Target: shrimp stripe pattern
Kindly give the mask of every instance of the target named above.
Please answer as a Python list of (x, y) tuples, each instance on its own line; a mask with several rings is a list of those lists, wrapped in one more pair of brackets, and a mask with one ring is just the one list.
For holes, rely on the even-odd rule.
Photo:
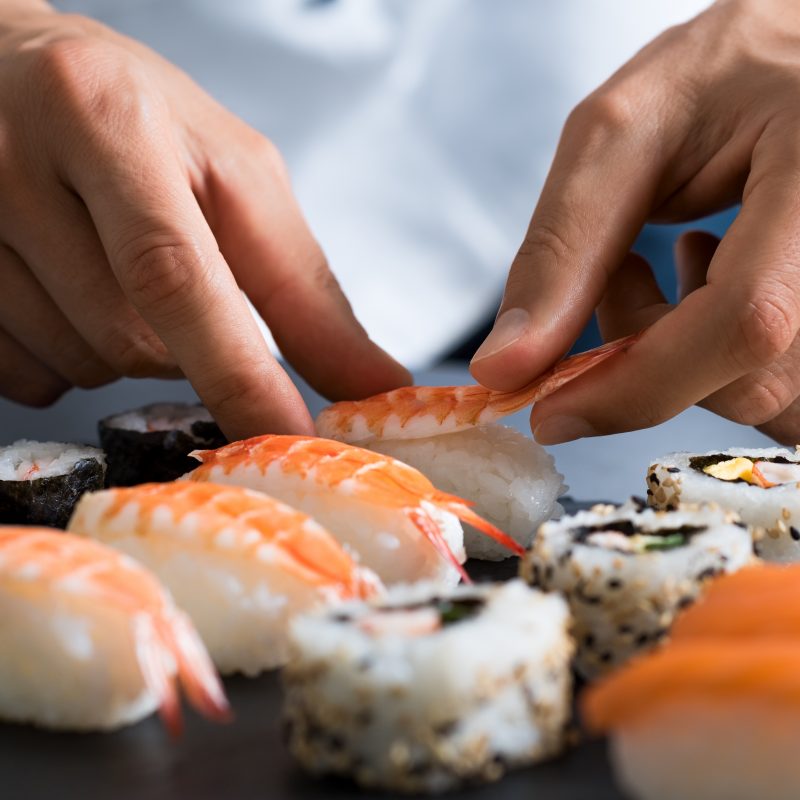
[(438, 387), (424, 386), (408, 386), (361, 400), (338, 402), (322, 410), (315, 421), (319, 436), (351, 443), (365, 443), (378, 438), (397, 439), (422, 438), (455, 432), (496, 421), (550, 395), (569, 382), (616, 354), (625, 351), (641, 336), (641, 332), (565, 359), (523, 388), (510, 392), (494, 391), (479, 385)]
[[(102, 532), (103, 541), (113, 542), (115, 538), (165, 536), (173, 539), (184, 549), (194, 548), (251, 557), (253, 562), (264, 561), (275, 564), (310, 587), (330, 587), (343, 599), (371, 597), (379, 585), (375, 576), (358, 566), (331, 534), (307, 515), (262, 493), (235, 486), (222, 486), (211, 483), (175, 482), (146, 484), (87, 494), (79, 503), (70, 523), (70, 529), (78, 533), (93, 535), (93, 531)], [(169, 515), (171, 521), (168, 526), (154, 524), (159, 515)]]
[(225, 476), (245, 464), (258, 469), (263, 474), (275, 465), (284, 473), (315, 484), (326, 491), (351, 495), (363, 502), (399, 511), (405, 514), (428, 541), (456, 566), (464, 579), (469, 580), (459, 561), (441, 538), (437, 524), (425, 510), (424, 503), (429, 503), (469, 523), (517, 554), (523, 550), (515, 541), (472, 511), (469, 501), (438, 491), (426, 477), (416, 470), (390, 457), (340, 442), (305, 436), (266, 435), (237, 442), (213, 451), (194, 451), (191, 455), (201, 461), (201, 466), (185, 477), (190, 480), (214, 480), (213, 470), (220, 469)]
[(138, 663), (145, 685), (159, 700), (159, 712), (166, 727), (174, 736), (179, 733), (182, 725), (175, 676), (168, 666), (173, 660), (177, 667), (177, 677), (191, 703), (202, 713), (212, 719), (223, 721), (229, 718), (229, 707), (221, 684), (205, 649), (188, 619), (177, 608), (155, 578), (132, 559), (109, 548), (78, 536), (49, 529), (26, 527), (0, 527), (0, 590), (17, 597), (28, 597), (34, 601), (49, 597), (55, 601), (88, 600), (117, 609), (128, 617)]

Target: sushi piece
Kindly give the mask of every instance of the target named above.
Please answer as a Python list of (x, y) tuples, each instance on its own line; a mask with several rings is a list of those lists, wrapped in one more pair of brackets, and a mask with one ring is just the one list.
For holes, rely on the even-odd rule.
[(108, 486), (130, 486), (147, 482), (165, 482), (174, 480), (197, 466), (188, 454), (197, 448), (211, 449), (223, 446), (227, 441), (208, 411), (202, 405), (181, 403), (157, 403), (108, 417), (98, 423), (100, 441), (108, 459)]
[(540, 526), (532, 549), (523, 557), (521, 575), (531, 584), (547, 591), (561, 591), (567, 599), (574, 617), (577, 646), (576, 669), (585, 678), (592, 679), (659, 641), (667, 632), (676, 614), (695, 599), (707, 580), (719, 574), (737, 570), (753, 561), (751, 533), (737, 522), (735, 515), (715, 507), (692, 507), (670, 512), (656, 512), (633, 502), (621, 507), (601, 506)]
[(182, 724), (176, 684), (178, 680), (191, 703), (206, 716), (221, 721), (228, 717), (228, 703), (210, 660), (190, 622), (150, 573), (126, 556), (97, 543), (52, 529), (25, 527), (0, 527), (0, 719), (52, 728), (75, 730), (108, 730), (138, 721), (157, 709), (170, 732), (178, 733)]
[(591, 732), (609, 735), (612, 760), (618, 781), (629, 796), (641, 800), (795, 800), (800, 794), (800, 761), (797, 757), (797, 731), (800, 726), (800, 640), (733, 639), (689, 640), (672, 643), (635, 661), (589, 690), (582, 700), (583, 719)]
[(86, 494), (78, 504), (68, 530), (91, 537), (127, 553), (152, 570), (172, 594), (179, 607), (189, 614), (218, 669), (224, 673), (239, 671), (249, 675), (280, 665), (287, 659), (287, 625), (293, 614), (346, 599), (370, 597), (381, 590), (380, 582), (371, 572), (358, 566), (331, 535), (309, 517), (265, 495), (238, 487), (188, 482), (150, 484)]
[(764, 560), (785, 563), (800, 561), (800, 457), (796, 451), (779, 448), (735, 448), (727, 450), (702, 454), (672, 453), (650, 465), (647, 477), (649, 503), (656, 508), (671, 508), (683, 503), (714, 502), (737, 513), (745, 523), (757, 530), (755, 546), (757, 554)]
[(497, 392), (479, 385), (438, 387), (424, 386), (407, 386), (361, 400), (338, 402), (322, 410), (315, 421), (319, 436), (363, 445), (375, 439), (417, 439), (465, 430), (501, 419), (551, 394), (565, 384), (614, 355), (626, 351), (642, 334), (638, 333), (565, 359), (527, 386), (512, 392)]
[(460, 518), (519, 553), (521, 549), (514, 541), (478, 516), (460, 498), (440, 492), (418, 471), (389, 457), (339, 442), (304, 436), (267, 435), (233, 443), (215, 451), (196, 451), (192, 455), (203, 463), (183, 479), (238, 485), (264, 492), (312, 516), (357, 555), (363, 565), (373, 570), (387, 584), (428, 579), (452, 585), (466, 575), (461, 565), (465, 559)]
[(571, 672), (568, 665), (574, 648), (568, 633), (569, 612), (562, 598), (533, 591), (517, 580), (504, 584), (461, 587), (445, 592), (426, 584), (394, 588), (386, 598), (372, 603), (352, 603), (324, 613), (298, 617), (292, 624), (291, 637), (295, 655), (282, 674), (286, 691), (284, 711), (289, 749), (307, 771), (351, 776), (365, 786), (412, 792), (438, 792), (467, 782), (499, 779), (506, 768), (534, 763), (557, 755), (565, 747), (565, 730), (571, 714)]
[[(361, 445), (392, 456), (421, 470), (438, 488), (470, 500), (481, 516), (510, 534), (523, 548), (529, 545), (538, 524), (562, 513), (557, 501), (565, 488), (562, 477), (555, 469), (552, 457), (540, 446), (522, 434), (494, 423), (546, 396), (614, 354), (623, 351), (635, 341), (639, 334), (564, 360), (525, 388), (507, 393), (492, 391), (481, 386), (405, 387), (362, 400), (335, 403), (321, 412), (315, 422), (320, 436)], [(469, 557), (498, 561), (512, 554), (469, 528), (465, 530), (465, 546)]]
[[(553, 457), (532, 439), (513, 429), (494, 423), (458, 432), (420, 439), (374, 440), (369, 443), (369, 449), (391, 456), (418, 469), (439, 489), (472, 501), (477, 514), (508, 533), (523, 549), (530, 546), (536, 529), (542, 522), (562, 514), (563, 510), (557, 501), (565, 489), (562, 476), (556, 471)], [(464, 541), (467, 557), (497, 561), (513, 556), (512, 551), (465, 524)]]
[(106, 464), (103, 451), (94, 447), (65, 443), (19, 440), (11, 445), (0, 448), (0, 524), (25, 524), (64, 528), (78, 499), (84, 492), (102, 488), (105, 480)]
[(679, 615), (671, 631), (671, 639), (678, 641), (690, 638), (780, 638), (800, 640), (800, 565), (763, 564), (723, 576), (712, 582), (697, 602)]

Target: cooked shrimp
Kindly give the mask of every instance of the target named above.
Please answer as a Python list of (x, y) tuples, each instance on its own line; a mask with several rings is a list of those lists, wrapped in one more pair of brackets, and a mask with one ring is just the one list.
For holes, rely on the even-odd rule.
[(409, 386), (357, 401), (338, 402), (322, 410), (316, 420), (317, 433), (322, 437), (360, 444), (376, 439), (416, 439), (454, 432), (496, 421), (550, 395), (569, 382), (613, 355), (629, 348), (641, 334), (635, 334), (563, 360), (527, 386), (512, 392), (497, 392), (479, 385), (438, 387), (424, 386)]
[(180, 681), (191, 703), (206, 716), (218, 720), (226, 719), (229, 712), (225, 695), (209, 658), (192, 625), (152, 575), (128, 557), (102, 545), (52, 529), (0, 527), (0, 716), (10, 720), (66, 729), (107, 729), (133, 722), (158, 709), (167, 728), (174, 734), (181, 730), (181, 718), (175, 678)]
[(196, 451), (192, 454), (203, 464), (184, 478), (189, 480), (241, 485), (266, 492), (314, 517), (352, 550), (387, 583), (411, 581), (428, 578), (455, 584), (459, 575), (468, 580), (461, 564), (464, 560), (463, 535), (458, 519), (469, 523), (519, 554), (522, 549), (505, 534), (482, 519), (460, 498), (440, 492), (418, 471), (390, 457), (342, 443), (313, 437), (268, 435), (233, 443), (217, 450)]
[(326, 530), (306, 515), (263, 494), (239, 487), (202, 483), (180, 482), (148, 484), (85, 494), (77, 506), (68, 530), (93, 537), (128, 553), (154, 571), (172, 593), (178, 605), (190, 615), (214, 661), (221, 672), (242, 671), (250, 675), (285, 662), (288, 656), (287, 626), (294, 614), (344, 599), (368, 598), (381, 590), (379, 578), (358, 564)]

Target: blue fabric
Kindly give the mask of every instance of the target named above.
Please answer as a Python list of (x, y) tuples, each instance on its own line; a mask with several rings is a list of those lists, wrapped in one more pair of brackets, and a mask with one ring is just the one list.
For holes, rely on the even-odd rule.
[[(673, 246), (680, 234), (688, 230), (703, 230), (722, 237), (738, 212), (737, 207), (702, 219), (680, 225), (648, 225), (643, 229), (634, 246), (633, 250), (641, 255), (650, 263), (660, 287), (670, 303), (676, 301), (676, 281), (673, 257)], [(581, 352), (601, 344), (601, 340), (596, 320), (592, 319), (575, 344), (571, 352)]]

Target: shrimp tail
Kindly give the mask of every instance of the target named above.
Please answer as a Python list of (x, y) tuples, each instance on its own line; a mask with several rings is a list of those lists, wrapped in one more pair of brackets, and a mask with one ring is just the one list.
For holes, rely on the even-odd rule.
[(133, 621), (134, 629), (135, 650), (142, 676), (146, 686), (159, 701), (158, 712), (166, 729), (173, 738), (179, 737), (183, 729), (183, 724), (176, 682), (167, 665), (165, 643), (156, 628), (153, 618), (148, 614), (138, 614)]
[(439, 553), (457, 569), (463, 581), (468, 584), (473, 583), (466, 571), (444, 539), (438, 526), (428, 514), (418, 508), (407, 509), (407, 515), (420, 532), (430, 541)]
[(447, 501), (446, 508), (463, 522), (467, 523), (488, 536), (518, 556), (524, 555), (525, 549), (507, 534), (481, 517), (462, 501), (458, 502)]
[(181, 683), (191, 704), (206, 717), (217, 722), (229, 722), (234, 718), (216, 671), (206, 651), (184, 613), (178, 612), (171, 617), (170, 624), (173, 642), (173, 652), (177, 661), (178, 673)]

